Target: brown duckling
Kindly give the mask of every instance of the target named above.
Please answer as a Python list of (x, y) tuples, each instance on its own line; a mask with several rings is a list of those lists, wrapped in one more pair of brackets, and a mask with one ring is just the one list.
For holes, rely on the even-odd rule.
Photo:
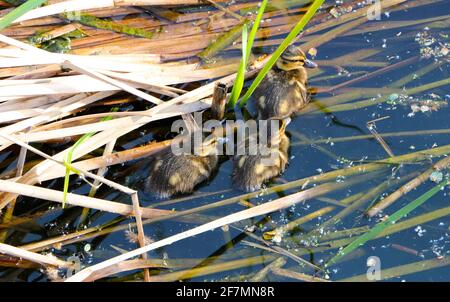
[(193, 139), (194, 135), (190, 134), (180, 142), (182, 144), (188, 140), (192, 142), (190, 152), (184, 152), (180, 154), (175, 154), (171, 147), (164, 150), (157, 155), (151, 166), (151, 173), (146, 182), (145, 189), (160, 198), (166, 198), (179, 193), (191, 193), (197, 185), (209, 178), (218, 165), (218, 146), (224, 142), (225, 138), (214, 135), (207, 136), (203, 134), (199, 136), (204, 138), (200, 144), (195, 144)]
[(309, 101), (309, 96), (307, 90), (307, 73), (305, 68), (316, 68), (317, 64), (307, 59), (303, 51), (294, 45), (290, 45), (284, 52), (277, 61), (275, 66), (269, 71), (254, 93), (255, 98), (254, 103), (258, 113), (258, 119), (264, 119), (275, 118), (280, 119), (288, 117), (305, 107)]
[(267, 146), (271, 153), (268, 153), (261, 154), (260, 150), (258, 150), (256, 155), (236, 155), (233, 160), (233, 171), (232, 180), (234, 185), (239, 189), (246, 191), (254, 191), (260, 189), (263, 183), (282, 173), (285, 169), (288, 159), (289, 140), (285, 133), (286, 126), (290, 122), (289, 118), (282, 121), (279, 129), (272, 136), (269, 130), (269, 136)]

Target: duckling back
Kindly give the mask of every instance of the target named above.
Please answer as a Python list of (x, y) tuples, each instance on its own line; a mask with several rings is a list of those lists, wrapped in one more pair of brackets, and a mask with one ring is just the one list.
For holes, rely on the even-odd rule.
[(277, 176), (284, 171), (288, 160), (289, 138), (283, 133), (281, 136), (279, 145), (276, 147), (270, 147), (271, 155), (263, 155), (259, 154), (253, 155), (238, 155), (233, 158), (233, 171), (232, 180), (234, 185), (239, 189), (245, 191), (254, 191), (260, 189), (263, 183)]
[(175, 155), (169, 147), (167, 150), (161, 152), (155, 159), (151, 167), (151, 173), (146, 182), (146, 190), (152, 193), (159, 198), (166, 198), (178, 193), (189, 193), (193, 191), (195, 186), (209, 178), (213, 171), (217, 168), (218, 162), (218, 155), (199, 156), (187, 154)]
[(270, 70), (254, 93), (255, 101), (255, 106), (257, 109), (258, 115), (258, 119), (265, 119), (276, 118), (280, 119), (288, 117), (298, 112), (308, 104), (309, 100), (306, 85), (306, 72), (303, 68), (289, 71), (283, 71), (274, 66), (274, 69)]

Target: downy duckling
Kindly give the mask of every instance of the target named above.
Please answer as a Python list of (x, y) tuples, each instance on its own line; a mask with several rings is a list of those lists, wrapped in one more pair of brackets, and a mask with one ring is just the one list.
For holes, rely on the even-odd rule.
[[(256, 155), (236, 155), (233, 160), (233, 171), (232, 180), (234, 185), (239, 189), (246, 191), (254, 191), (260, 189), (263, 183), (282, 173), (285, 169), (288, 159), (289, 140), (285, 133), (286, 126), (290, 122), (290, 118), (281, 121), (281, 125), (272, 137), (270, 129), (268, 132), (267, 148), (268, 147), (270, 153), (261, 153), (259, 148)], [(248, 144), (247, 140), (245, 143)]]
[(290, 45), (284, 52), (277, 61), (275, 66), (269, 71), (254, 93), (255, 98), (254, 103), (258, 113), (258, 119), (268, 119), (273, 118), (282, 119), (290, 116), (305, 107), (309, 101), (309, 96), (307, 90), (307, 73), (305, 67), (310, 68), (316, 68), (317, 64), (307, 59), (303, 51), (294, 45)]
[(199, 145), (194, 143), (194, 135), (190, 134), (181, 141), (181, 145), (188, 140), (191, 140), (191, 145), (190, 152), (184, 152), (181, 154), (174, 154), (172, 148), (168, 148), (157, 155), (151, 166), (151, 173), (146, 182), (145, 189), (159, 198), (166, 198), (179, 193), (191, 193), (197, 185), (209, 178), (218, 165), (218, 154), (217, 150), (218, 146), (225, 142), (224, 138), (213, 134), (206, 137), (203, 133), (199, 136), (204, 138)]

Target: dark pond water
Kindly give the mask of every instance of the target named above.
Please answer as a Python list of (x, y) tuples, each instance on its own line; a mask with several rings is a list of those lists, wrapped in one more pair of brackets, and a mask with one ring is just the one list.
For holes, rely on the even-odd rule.
[[(386, 118), (375, 123), (378, 133), (398, 133), (384, 138), (392, 153), (399, 155), (448, 145), (450, 141), (449, 133), (426, 133), (418, 131), (450, 129), (449, 108), (443, 105), (437, 110), (420, 101), (432, 100), (441, 105), (450, 98), (449, 84), (411, 94), (416, 100), (402, 100), (403, 91), (393, 92), (390, 88), (413, 88), (449, 78), (448, 56), (421, 58), (330, 93), (319, 93), (314, 96), (310, 112), (306, 112), (294, 118), (287, 130), (291, 143), (289, 165), (285, 173), (273, 181), (269, 186), (292, 181), (354, 165), (386, 158), (388, 154), (367, 128), (367, 122), (379, 118)], [(383, 214), (370, 219), (362, 215), (372, 201), (377, 201), (431, 166), (429, 160), (387, 169), (361, 182), (264, 217), (259, 217), (231, 227), (228, 232), (218, 229), (176, 243), (149, 253), (151, 258), (190, 259), (195, 263), (188, 267), (217, 264), (260, 256), (259, 263), (201, 276), (185, 277), (191, 281), (246, 280), (281, 255), (258, 248), (247, 246), (246, 241), (265, 245), (242, 231), (242, 227), (256, 225), (254, 235), (261, 239), (263, 233), (325, 207), (335, 206), (329, 202), (338, 202), (356, 194), (366, 194), (379, 185), (389, 180), (390, 187), (381, 190), (355, 211), (330, 227), (325, 233), (329, 235), (338, 231), (377, 224), (384, 215), (390, 215), (437, 184), (429, 180), (387, 208)], [(441, 47), (448, 42), (450, 7), (447, 0), (414, 8), (382, 12), (381, 21), (369, 21), (359, 28), (374, 26), (372, 30), (339, 37), (318, 47), (315, 60), (325, 62), (361, 50), (375, 50), (375, 54), (358, 61), (394, 64), (420, 55), (421, 46), (416, 39), (417, 33), (425, 33), (436, 40), (430, 47)], [(449, 257), (449, 215), (443, 216), (368, 242), (337, 264), (330, 266), (326, 274), (318, 272), (318, 276), (335, 280), (366, 274), (368, 256), (379, 256), (382, 270), (422, 261)], [(232, 162), (227, 158), (223, 158), (218, 172), (211, 181), (199, 187), (195, 195), (179, 197), (171, 203), (140, 192), (140, 200), (143, 206), (180, 210), (191, 209), (243, 194), (232, 187), (231, 180)], [(82, 209), (56, 209), (19, 228), (8, 238), (10, 244), (19, 245), (74, 231)], [(76, 255), (87, 266), (107, 259), (121, 253), (114, 248), (129, 250), (136, 248), (135, 244), (128, 242), (123, 230), (66, 245), (61, 250), (51, 249), (53, 253), (64, 258)], [(268, 242), (297, 254), (320, 267), (339, 251), (335, 248), (322, 251), (310, 240), (305, 240), (308, 233), (342, 210), (338, 205), (335, 210), (303, 224), (284, 235), (279, 242)], [(322, 73), (310, 75), (310, 86), (315, 87), (329, 87), (378, 69), (364, 64), (356, 66), (342, 62), (333, 66), (321, 66)], [(148, 173), (145, 168), (146, 161), (139, 161), (111, 168), (106, 176), (141, 191)], [(191, 228), (197, 224), (174, 221), (161, 221), (145, 225), (145, 233), (155, 241)], [(388, 281), (450, 281), (449, 267), (444, 266), (391, 277)], [(166, 139), (167, 125), (171, 124), (166, 121), (149, 125), (136, 131), (134, 143), (116, 144), (126, 149), (156, 139)], [(372, 99), (363, 108), (330, 112), (325, 109), (338, 95), (358, 90), (363, 94), (355, 99), (347, 98), (345, 102), (355, 102)], [(448, 186), (412, 212), (407, 219), (449, 207)], [(14, 269), (0, 269), (0, 280), (46, 281), (47, 277), (38, 270)], [(17, 212), (32, 213), (48, 209), (48, 203), (23, 198), (19, 203)], [(245, 209), (244, 204), (236, 203), (202, 212), (207, 218), (219, 217)], [(401, 21), (408, 22), (445, 15), (446, 26), (438, 27), (430, 21), (397, 28), (377, 30)], [(255, 205), (297, 192), (301, 189), (297, 187), (280, 192), (268, 194), (246, 200)], [(90, 212), (90, 226), (96, 226), (111, 222), (117, 217), (111, 214)], [(129, 198), (102, 187), (98, 193), (98, 197), (129, 203)], [(288, 258), (284, 268), (309, 274), (315, 272)], [(73, 190), (77, 193), (88, 194), (89, 186), (73, 178)], [(139, 271), (122, 274), (109, 280), (133, 280), (141, 277)], [(286, 277), (268, 274), (264, 281), (293, 281)], [(425, 67), (440, 63), (424, 76), (416, 75)], [(52, 188), (62, 188), (62, 180), (44, 184)], [(406, 76), (409, 82), (396, 87), (396, 81)], [(135, 221), (127, 219), (115, 224), (125, 226)], [(339, 177), (331, 181), (348, 181), (352, 178)], [(271, 52), (274, 46), (267, 46), (262, 51)], [(339, 143), (332, 138), (349, 138)], [(358, 140), (354, 136), (366, 135)], [(154, 270), (155, 274), (167, 272)], [(401, 132), (414, 132), (407, 135)]]

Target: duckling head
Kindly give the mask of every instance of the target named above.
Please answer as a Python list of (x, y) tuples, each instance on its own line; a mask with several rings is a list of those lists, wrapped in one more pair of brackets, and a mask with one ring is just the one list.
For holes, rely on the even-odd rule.
[(198, 145), (194, 145), (194, 154), (198, 156), (204, 156), (217, 155), (218, 153), (218, 147), (223, 144), (227, 142), (228, 139), (225, 137), (223, 137), (212, 134), (204, 139), (202, 143)]
[(317, 64), (310, 60), (306, 58), (306, 56), (300, 48), (293, 45), (290, 45), (283, 53), (277, 61), (276, 64), (277, 67), (282, 70), (287, 71), (306, 68), (316, 68)]

